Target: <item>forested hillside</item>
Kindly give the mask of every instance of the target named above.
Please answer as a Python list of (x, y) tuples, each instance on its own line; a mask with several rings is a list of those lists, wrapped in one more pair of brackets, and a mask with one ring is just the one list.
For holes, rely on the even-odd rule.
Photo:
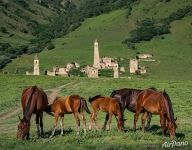
[[(39, 10), (43, 9), (45, 14), (38, 17), (40, 19), (33, 19), (37, 22), (32, 28), (25, 28), (27, 32), (22, 32), (19, 28), (13, 29), (7, 25), (2, 26), (1, 39), (1, 67), (4, 71), (12, 73), (16, 72), (22, 74), (26, 71), (32, 69), (32, 64), (34, 55), (22, 55), (22, 57), (15, 59), (5, 67), (4, 66), (14, 58), (24, 53), (30, 54), (42, 51), (39, 55), (41, 61), (40, 68), (43, 74), (46, 69), (50, 69), (56, 65), (62, 66), (69, 62), (76, 61), (82, 65), (92, 64), (93, 58), (92, 44), (96, 37), (99, 41), (100, 51), (101, 56), (120, 57), (124, 57), (124, 61), (120, 64), (125, 66), (127, 71), (129, 58), (134, 58), (136, 54), (144, 52), (154, 54), (155, 63), (143, 63), (147, 68), (147, 73), (146, 77), (155, 77), (170, 78), (174, 76), (177, 78), (183, 77), (189, 79), (192, 72), (188, 69), (191, 65), (192, 30), (192, 2), (189, 0), (147, 0), (120, 0), (116, 1), (112, 0), (90, 0), (58, 1), (58, 3), (47, 3), (44, 1), (39, 2), (30, 0), (31, 1), (24, 1), (30, 4), (28, 10), (26, 10), (19, 6), (23, 10), (27, 11), (31, 10), (33, 5), (38, 6)], [(6, 23), (5, 19), (3, 22)]]

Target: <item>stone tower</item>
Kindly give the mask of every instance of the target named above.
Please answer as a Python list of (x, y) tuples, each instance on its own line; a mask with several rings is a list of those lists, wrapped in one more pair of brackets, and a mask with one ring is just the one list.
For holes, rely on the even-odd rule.
[(113, 66), (114, 75), (113, 73), (113, 78), (119, 78), (119, 77), (118, 64), (115, 64), (114, 68)]
[(94, 45), (94, 62), (93, 67), (94, 67), (98, 69), (100, 69), (100, 60), (99, 53), (98, 42), (99, 41), (95, 40)]
[(129, 63), (130, 67), (130, 73), (136, 73), (138, 70), (138, 60), (137, 59), (134, 59), (130, 60), (130, 65)]
[(40, 75), (39, 68), (39, 60), (37, 55), (35, 55), (34, 60), (34, 73), (32, 74), (36, 75)]

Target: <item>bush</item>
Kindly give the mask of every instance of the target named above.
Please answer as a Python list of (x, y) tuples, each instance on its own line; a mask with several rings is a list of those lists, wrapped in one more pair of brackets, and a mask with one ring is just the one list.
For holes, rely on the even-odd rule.
[(29, 8), (29, 4), (25, 1), (27, 0), (15, 0), (15, 4), (16, 3), (22, 7), (28, 9)]
[(1, 32), (4, 33), (9, 33), (5, 27), (0, 27)]
[(47, 49), (50, 50), (54, 49), (55, 47), (53, 43), (52, 43), (48, 45)]

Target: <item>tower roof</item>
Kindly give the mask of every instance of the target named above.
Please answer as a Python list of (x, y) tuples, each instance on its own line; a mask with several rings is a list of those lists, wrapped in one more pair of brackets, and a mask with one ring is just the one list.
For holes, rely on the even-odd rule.
[(34, 59), (38, 60), (38, 56), (37, 53), (34, 57)]

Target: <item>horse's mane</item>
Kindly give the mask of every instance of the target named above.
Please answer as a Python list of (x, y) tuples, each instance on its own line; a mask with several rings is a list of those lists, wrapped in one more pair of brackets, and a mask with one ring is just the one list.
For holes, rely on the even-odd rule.
[(172, 104), (169, 96), (164, 90), (163, 94), (168, 105), (168, 114), (171, 120), (169, 121), (174, 122), (174, 113), (172, 108)]
[[(30, 95), (28, 96), (26, 101), (28, 101), (28, 102), (25, 108), (24, 115), (25, 119), (28, 121), (29, 121), (28, 114), (28, 112), (30, 108), (32, 99), (32, 94), (33, 96), (34, 92), (37, 88), (37, 86), (32, 86), (31, 89)], [(25, 91), (26, 91), (26, 90), (25, 89)]]
[(152, 86), (153, 87), (147, 88), (155, 91), (157, 91), (157, 88), (156, 88)]
[(89, 101), (91, 103), (95, 100), (99, 98), (103, 98), (103, 96), (99, 95), (94, 96), (92, 99), (90, 96)]

